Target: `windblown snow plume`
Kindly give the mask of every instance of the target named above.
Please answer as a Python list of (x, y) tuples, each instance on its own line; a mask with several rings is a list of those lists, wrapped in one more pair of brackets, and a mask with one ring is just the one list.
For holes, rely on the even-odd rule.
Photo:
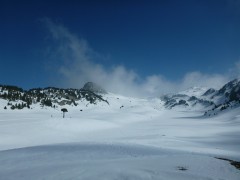
[(54, 81), (62, 84), (54, 84), (62, 86), (78, 88), (83, 86), (87, 82), (94, 82), (100, 85), (108, 91), (129, 96), (158, 96), (167, 92), (174, 92), (188, 88), (192, 86), (204, 86), (218, 88), (223, 84), (230, 80), (229, 76), (225, 74), (222, 75), (218, 74), (206, 74), (196, 71), (187, 73), (183, 78), (178, 81), (171, 81), (160, 74), (154, 74), (146, 77), (142, 77), (136, 72), (121, 65), (110, 65), (106, 67), (101, 64), (94, 61), (99, 54), (94, 51), (89, 45), (86, 40), (80, 38), (76, 35), (70, 32), (67, 28), (62, 25), (55, 23), (49, 19), (44, 19), (42, 20), (50, 33), (50, 39), (53, 45), (48, 49), (49, 66), (54, 76), (55, 76)]

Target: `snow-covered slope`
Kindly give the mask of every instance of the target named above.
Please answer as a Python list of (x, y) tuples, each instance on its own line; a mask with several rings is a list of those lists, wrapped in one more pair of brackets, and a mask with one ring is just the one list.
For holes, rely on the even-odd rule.
[(179, 92), (178, 94), (184, 94), (191, 97), (191, 96), (200, 97), (209, 89), (206, 87), (192, 87), (188, 89), (187, 90)]
[[(58, 107), (42, 106), (33, 103), (30, 109), (26, 108), (13, 110), (9, 108), (3, 109), (8, 100), (0, 99), (0, 179), (9, 180), (18, 179), (22, 180), (43, 179), (138, 179), (190, 180), (194, 179), (209, 180), (229, 179), (234, 180), (240, 180), (240, 171), (228, 162), (216, 158), (223, 158), (240, 161), (240, 107), (236, 107), (215, 116), (205, 117), (199, 109), (188, 111), (180, 106), (169, 109), (165, 108), (166, 102), (158, 98), (144, 99), (128, 97), (109, 93), (101, 96), (105, 101), (97, 101), (97, 103), (90, 103), (86, 98), (76, 99), (77, 107), (73, 104), (65, 104)], [(68, 108), (65, 119), (62, 116), (61, 107)], [(195, 98), (207, 98), (204, 92)], [(188, 94), (178, 98), (192, 97), (193, 94)]]
[(169, 109), (175, 108), (179, 109), (179, 108), (191, 110), (200, 110), (205, 111), (205, 115), (209, 116), (218, 114), (221, 111), (228, 109), (228, 110), (232, 108), (238, 107), (240, 103), (240, 80), (238, 79), (234, 79), (236, 80), (231, 81), (218, 90), (216, 90), (212, 88), (194, 87), (184, 91), (174, 94), (170, 94), (162, 96), (161, 98), (165, 103), (165, 107)]
[(9, 101), (4, 105), (4, 109), (12, 109), (10, 110), (29, 108), (30, 110), (34, 106), (44, 107), (45, 106), (49, 107), (56, 108), (66, 105), (73, 106), (78, 106), (77, 100), (81, 105), (81, 102), (88, 102), (88, 104), (96, 104), (99, 102), (109, 103), (102, 97), (103, 89), (94, 84), (89, 82), (90, 83), (86, 83), (82, 89), (64, 89), (52, 87), (44, 88), (37, 88), (26, 91), (21, 88), (14, 86), (0, 85), (0, 99), (4, 99)]
[[(44, 106), (55, 108), (60, 108), (65, 105), (72, 106), (76, 106), (80, 107), (83, 105), (87, 106), (91, 104), (98, 105), (99, 103), (101, 107), (103, 102), (105, 105), (109, 105), (109, 101), (107, 100), (112, 94), (107, 92), (97, 84), (91, 82), (87, 82), (82, 89), (63, 89), (51, 87), (40, 89), (42, 88), (33, 89), (26, 91), (18, 87), (14, 86), (0, 86), (0, 99), (9, 100), (5, 104), (4, 109), (15, 109), (32, 108), (36, 106), (46, 107)], [(180, 108), (184, 110), (198, 110), (205, 111), (207, 115), (217, 114), (217, 112), (230, 108), (234, 107), (239, 105), (240, 99), (240, 79), (236, 79), (224, 85), (221, 89), (217, 90), (211, 88), (201, 87), (193, 87), (175, 94), (168, 94), (161, 97), (159, 101), (159, 105), (164, 103), (164, 107), (170, 109)], [(118, 101), (112, 101), (112, 103), (118, 106), (124, 106), (118, 98)]]
[(208, 89), (209, 88), (199, 87), (193, 87), (175, 94), (168, 94), (161, 97), (161, 98), (165, 103), (165, 107), (169, 109), (173, 109), (177, 108), (177, 109), (181, 108), (191, 110), (203, 110), (211, 108), (214, 104), (215, 103), (208, 98), (202, 98), (202, 96)]
[(223, 86), (222, 88), (217, 91), (211, 91), (210, 93), (210, 89), (204, 96), (206, 98), (210, 99), (214, 102), (215, 106), (204, 113), (207, 116), (215, 115), (223, 111), (225, 112), (240, 106), (240, 79), (236, 79), (232, 81), (231, 81)]
[(148, 180), (157, 180), (161, 179), (168, 180), (195, 180), (224, 179), (239, 180), (239, 172), (223, 161), (205, 156), (189, 154), (181, 152), (134, 145), (102, 144), (64, 144), (60, 145), (42, 146), (5, 151), (1, 153), (0, 160), (4, 165), (1, 164), (0, 174), (2, 178), (7, 180), (10, 179), (29, 180), (36, 179), (55, 179), (59, 180), (72, 179), (89, 179), (120, 180), (125, 179)]
[(165, 110), (159, 99), (139, 99), (109, 94), (105, 97), (109, 101), (109, 105), (103, 102), (97, 105), (92, 104), (79, 106), (68, 106), (68, 112), (63, 120), (60, 109), (54, 109), (49, 107), (41, 108), (37, 106), (32, 109), (12, 110), (1, 109), (0, 132), (0, 178), (5, 179), (126, 179), (185, 179), (227, 179), (238, 180), (240, 176), (239, 170), (236, 169), (227, 162), (214, 158), (221, 157), (240, 161), (239, 151), (240, 147), (239, 139), (240, 109), (236, 109), (231, 112), (210, 118), (201, 118), (199, 112), (183, 112), (176, 110)]

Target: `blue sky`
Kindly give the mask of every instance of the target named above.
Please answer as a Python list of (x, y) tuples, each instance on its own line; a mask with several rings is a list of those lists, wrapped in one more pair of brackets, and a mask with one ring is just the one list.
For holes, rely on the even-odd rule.
[(1, 63), (0, 70), (0, 84), (13, 84), (26, 88), (53, 86), (80, 88), (86, 81), (94, 81), (105, 86), (109, 89), (120, 93), (130, 88), (131, 95), (139, 89), (145, 89), (141, 94), (153, 94), (195, 85), (212, 85), (217, 87), (221, 83), (238, 76), (240, 52), (240, 0), (188, 0), (136, 1), (84, 0), (34, 1), (0, 0), (0, 59)]

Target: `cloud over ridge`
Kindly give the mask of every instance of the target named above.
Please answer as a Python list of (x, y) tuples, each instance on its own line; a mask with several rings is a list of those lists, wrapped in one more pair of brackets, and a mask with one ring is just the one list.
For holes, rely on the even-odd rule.
[[(94, 62), (94, 57), (97, 53), (91, 49), (86, 40), (80, 38), (76, 35), (70, 32), (67, 28), (60, 24), (55, 23), (48, 18), (42, 20), (50, 33), (50, 38), (54, 45), (50, 50), (49, 56), (54, 57), (55, 61), (49, 63), (53, 72), (59, 74), (61, 77), (61, 83), (66, 87), (80, 88), (87, 82), (95, 82), (110, 92), (121, 94), (128, 96), (134, 96), (138, 97), (147, 96), (158, 96), (164, 93), (175, 92), (186, 89), (192, 86), (203, 86), (217, 88), (221, 87), (225, 83), (230, 80), (230, 75), (226, 74), (206, 74), (196, 71), (186, 73), (184, 77), (180, 80), (172, 81), (169, 80), (161, 74), (154, 74), (146, 77), (142, 77), (134, 71), (121, 65), (105, 67), (104, 65)], [(60, 81), (59, 77), (54, 81)]]

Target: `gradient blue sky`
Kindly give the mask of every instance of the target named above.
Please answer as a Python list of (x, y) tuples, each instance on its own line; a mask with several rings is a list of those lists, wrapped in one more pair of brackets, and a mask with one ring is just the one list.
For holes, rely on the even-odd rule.
[[(88, 48), (95, 54), (91, 58), (92, 63), (101, 65), (107, 71), (113, 67), (122, 66), (127, 72), (132, 71), (138, 76), (135, 81), (145, 81), (146, 77), (154, 75), (160, 76), (168, 82), (179, 82), (190, 72), (198, 72), (209, 75), (214, 74), (225, 74), (236, 65), (240, 56), (240, 0), (165, 0), (153, 1), (101, 0), (60, 0), (36, 1), (0, 0), (0, 84), (13, 84), (26, 88), (52, 86), (70, 86), (71, 84), (58, 83), (62, 76), (58, 71), (48, 67), (53, 55), (56, 58), (52, 63), (58, 63), (58, 68), (64, 61), (56, 61), (57, 57), (50, 53), (51, 47), (59, 46), (58, 41), (50, 36), (49, 27), (45, 21), (51, 21), (52, 26), (59, 26), (66, 28), (66, 32), (81, 40), (86, 40)], [(82, 82), (74, 87), (81, 87)]]

